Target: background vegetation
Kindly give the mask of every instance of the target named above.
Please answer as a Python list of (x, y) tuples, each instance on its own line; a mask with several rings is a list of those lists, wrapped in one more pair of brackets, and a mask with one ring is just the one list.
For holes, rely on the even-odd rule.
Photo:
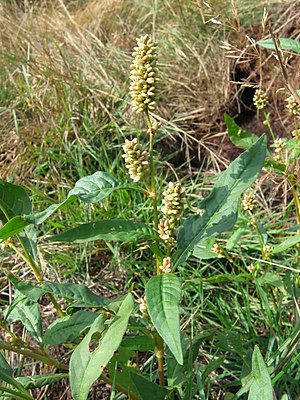
[[(299, 39), (300, 2), (291, 1), (147, 0), (1, 1), (0, 11), (0, 178), (26, 186), (35, 204), (35, 211), (42, 210), (50, 204), (62, 201), (78, 179), (100, 170), (112, 173), (121, 180), (129, 180), (122, 157), (122, 145), (125, 139), (139, 134), (142, 139), (145, 128), (129, 107), (129, 69), (135, 38), (145, 33), (152, 34), (159, 43), (160, 77), (160, 93), (157, 114), (163, 125), (155, 139), (155, 152), (160, 161), (158, 180), (162, 188), (165, 181), (180, 177), (186, 186), (187, 198), (186, 211), (193, 210), (201, 198), (208, 194), (217, 175), (241, 152), (229, 142), (223, 117), (226, 112), (243, 128), (259, 134), (268, 131), (252, 103), (256, 86), (263, 86), (269, 95), (273, 129), (278, 137), (286, 137), (293, 129), (293, 120), (285, 107), (286, 93), (278, 62), (271, 53), (255, 45), (255, 41), (269, 37), (269, 24), (277, 36)], [(256, 213), (263, 230), (257, 234), (251, 225), (252, 216), (241, 208), (236, 228), (239, 237), (221, 236), (217, 241), (225, 250), (220, 258), (208, 251), (205, 258), (194, 258), (179, 271), (183, 281), (182, 322), (187, 333), (201, 336), (200, 349), (194, 373), (197, 392), (193, 398), (206, 399), (231, 399), (239, 389), (242, 368), (246, 368), (250, 350), (257, 343), (269, 365), (281, 366), (272, 381), (278, 400), (286, 393), (291, 400), (300, 395), (298, 349), (299, 336), (299, 303), (298, 247), (290, 247), (283, 253), (262, 255), (260, 236), (267, 237), (265, 245), (276, 246), (298, 229), (289, 189), (285, 178), (266, 168), (255, 186), (257, 206)], [(148, 248), (142, 243), (132, 245), (99, 241), (86, 245), (49, 244), (47, 237), (66, 227), (71, 228), (81, 221), (103, 218), (131, 218), (137, 214), (147, 221), (151, 221), (151, 205), (137, 192), (133, 195), (123, 191), (114, 192), (103, 208), (92, 205), (72, 205), (68, 211), (60, 210), (52, 220), (40, 228), (40, 256), (46, 280), (59, 282), (70, 281), (86, 284), (97, 293), (113, 298), (133, 288), (138, 297), (151, 273), (153, 261)], [(6, 273), (12, 272), (21, 279), (32, 280), (31, 274), (24, 262), (7, 247), (3, 247), (1, 254), (1, 306), (5, 307), (12, 299), (12, 289), (7, 282)], [(34, 396), (38, 399), (71, 399), (67, 380), (42, 389), (35, 389)], [(286, 55), (288, 69), (292, 84), (298, 89), (299, 56), (291, 52)], [(44, 364), (22, 364), (18, 355), (11, 355), (11, 366), (22, 366), (29, 374), (49, 371)], [(110, 398), (104, 385), (96, 385), (91, 398)], [(47, 326), (53, 319), (53, 307), (45, 301), (43, 311), (48, 318), (44, 321)], [(165, 176), (166, 167), (171, 167), (169, 175)]]

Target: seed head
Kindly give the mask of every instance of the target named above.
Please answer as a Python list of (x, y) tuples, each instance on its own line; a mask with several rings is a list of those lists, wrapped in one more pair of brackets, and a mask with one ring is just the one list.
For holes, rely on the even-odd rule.
[(155, 110), (157, 89), (157, 76), (158, 72), (157, 63), (157, 44), (153, 42), (149, 35), (145, 35), (137, 39), (137, 44), (132, 55), (134, 59), (131, 66), (130, 83), (130, 94), (132, 98), (132, 105), (134, 110), (138, 113), (151, 111)]
[(169, 226), (174, 228), (176, 224), (180, 220), (183, 209), (183, 202), (185, 193), (185, 189), (178, 181), (177, 183), (169, 182), (168, 187), (163, 193), (163, 198), (162, 200), (163, 206), (161, 210), (164, 215), (169, 221)]
[(249, 211), (251, 213), (253, 210), (255, 206), (256, 202), (254, 194), (251, 190), (250, 192), (246, 193), (243, 198), (242, 200), (242, 204), (245, 211)]
[(171, 258), (169, 257), (165, 257), (167, 258), (164, 258), (161, 266), (159, 266), (159, 267), (163, 273), (170, 273), (172, 269), (172, 265)]
[(136, 137), (131, 140), (126, 139), (125, 144), (121, 147), (123, 147), (124, 154), (122, 156), (125, 160), (127, 170), (128, 168), (130, 178), (135, 182), (137, 182), (143, 178), (148, 169), (147, 152), (143, 150)]
[(268, 104), (268, 98), (266, 94), (263, 90), (259, 89), (256, 89), (253, 99), (254, 104), (258, 110), (263, 110)]
[(174, 244), (175, 242), (175, 235), (174, 226), (171, 226), (170, 223), (169, 219), (160, 219), (159, 221), (158, 232), (160, 237), (166, 244), (170, 246)]
[(289, 111), (292, 116), (296, 116), (299, 115), (300, 111), (300, 106), (298, 102), (297, 102), (293, 96), (291, 96), (286, 100), (287, 102), (287, 107)]

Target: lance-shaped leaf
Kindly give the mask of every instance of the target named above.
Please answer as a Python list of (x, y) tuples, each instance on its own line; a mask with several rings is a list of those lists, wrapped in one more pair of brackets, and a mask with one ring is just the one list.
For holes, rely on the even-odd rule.
[[(286, 38), (280, 38), (279, 41), (280, 48), (284, 50), (290, 50), (295, 52), (300, 53), (300, 41), (294, 39)], [(264, 40), (258, 41), (257, 44), (265, 48), (275, 50), (275, 47), (273, 39), (266, 39)]]
[(109, 174), (104, 172), (98, 171), (92, 175), (84, 177), (77, 181), (74, 188), (70, 191), (68, 196), (76, 195), (83, 201), (89, 203), (97, 202), (101, 201), (107, 197), (118, 187), (118, 183), (116, 179)]
[(14, 301), (9, 307), (6, 314), (8, 322), (21, 321), (22, 323), (28, 331), (37, 341), (42, 342), (42, 329), (41, 316), (39, 306), (36, 302), (26, 298), (23, 294), (19, 294)]
[(16, 380), (23, 385), (25, 389), (29, 389), (38, 388), (48, 385), (52, 384), (62, 379), (68, 378), (68, 374), (66, 373), (57, 373), (59, 374), (52, 373), (54, 374), (35, 375), (23, 377), (17, 377)]
[(183, 357), (181, 343), (179, 319), (179, 304), (181, 293), (180, 281), (176, 275), (167, 273), (154, 276), (147, 283), (145, 292), (146, 296), (147, 307), (152, 323), (171, 351), (178, 363), (182, 365), (183, 361)]
[(88, 311), (79, 311), (72, 315), (60, 318), (54, 321), (47, 329), (44, 336), (44, 343), (53, 345), (57, 345), (69, 342), (79, 337), (81, 333), (92, 325), (98, 314)]
[(50, 238), (51, 241), (75, 242), (79, 243), (98, 240), (117, 241), (124, 241), (128, 242), (137, 240), (141, 238), (147, 238), (154, 235), (151, 229), (148, 225), (130, 220), (114, 219), (109, 220), (103, 220), (80, 225), (77, 227), (57, 235)]
[(249, 391), (249, 395), (248, 400), (273, 400), (273, 392), (271, 379), (266, 365), (258, 346), (255, 346), (252, 357), (252, 370), (249, 375), (242, 379), (243, 386), (237, 394), (239, 396)]
[(175, 259), (175, 265), (180, 265), (186, 260), (193, 251), (196, 245), (200, 243), (205, 238), (217, 235), (219, 233), (230, 230), (234, 226), (237, 216), (237, 211), (240, 197), (247, 188), (249, 188), (256, 179), (264, 163), (266, 152), (266, 137), (262, 136), (251, 148), (243, 153), (235, 160), (230, 164), (226, 171), (221, 174), (220, 178), (212, 190), (209, 196), (200, 203), (199, 208), (206, 210), (202, 216), (194, 215), (187, 218), (183, 226), (179, 231), (177, 240), (178, 248)]
[(229, 115), (225, 114), (224, 118), (227, 128), (228, 132), (228, 136), (231, 141), (234, 145), (243, 149), (249, 149), (259, 138), (258, 136), (251, 132), (243, 130), (243, 129), (236, 124), (236, 123)]
[(53, 283), (47, 282), (40, 286), (36, 286), (29, 282), (23, 282), (18, 279), (12, 274), (8, 274), (8, 279), (12, 282), (16, 289), (33, 302), (37, 302), (42, 295), (48, 293), (52, 293), (55, 297), (59, 297), (68, 300), (73, 300), (76, 307), (99, 307), (108, 305), (112, 301), (100, 295), (93, 293), (89, 288), (84, 285), (67, 282), (59, 283)]
[[(91, 175), (83, 178), (76, 182), (75, 186), (69, 193), (66, 199), (62, 203), (53, 204), (41, 212), (36, 213), (32, 213), (30, 200), (25, 190), (20, 186), (14, 185), (0, 180), (0, 205), (3, 206), (11, 219), (0, 229), (0, 240), (5, 240), (12, 236), (17, 234), (22, 231), (29, 225), (33, 224), (37, 225), (42, 223), (54, 213), (61, 208), (66, 206), (73, 202), (78, 198), (83, 202), (90, 203), (101, 201), (111, 194), (115, 189), (119, 188), (118, 182), (109, 174), (104, 172), (99, 171)], [(3, 214), (3, 220), (7, 220)], [(1, 218), (1, 212), (0, 210), (0, 220)]]
[(32, 210), (32, 207), (30, 199), (26, 191), (22, 186), (16, 185), (0, 180), (0, 219), (3, 223), (17, 215), (30, 214)]
[(6, 371), (0, 369), (0, 381), (6, 382), (7, 384), (12, 386), (15, 390), (11, 389), (12, 388), (7, 388), (1, 385), (0, 391), (0, 395), (4, 393), (8, 393), (7, 397), (4, 397), (5, 399), (10, 398), (16, 398), (28, 400), (34, 400), (34, 399), (26, 389)]
[[(122, 338), (127, 328), (129, 318), (133, 308), (133, 302), (132, 295), (128, 294), (122, 303), (118, 311), (107, 330), (104, 330), (105, 317), (101, 315), (95, 320), (88, 333), (82, 341), (73, 352), (70, 362), (70, 381), (72, 393), (74, 400), (86, 400), (91, 386), (100, 376), (103, 370), (112, 357), (114, 353), (118, 348), (122, 340)], [(93, 337), (98, 333), (103, 333), (98, 346), (94, 351), (90, 351), (89, 347)]]

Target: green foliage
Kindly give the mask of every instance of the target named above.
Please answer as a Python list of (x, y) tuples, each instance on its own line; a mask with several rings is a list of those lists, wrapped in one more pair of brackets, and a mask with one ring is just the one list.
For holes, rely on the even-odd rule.
[(249, 395), (248, 400), (258, 400), (262, 399), (269, 400), (273, 400), (273, 392), (271, 380), (268, 370), (260, 351), (258, 346), (255, 346), (252, 357), (252, 369), (249, 375), (242, 380), (243, 388), (239, 391), (238, 396), (240, 396), (245, 392), (249, 391)]
[(176, 275), (172, 274), (160, 274), (162, 275), (153, 276), (148, 282), (145, 289), (146, 298), (148, 310), (152, 323), (166, 343), (172, 353), (179, 364), (183, 364), (183, 357), (181, 345), (179, 321), (179, 305), (181, 289), (180, 288), (180, 281)]
[[(111, 321), (109, 326), (105, 331), (105, 321), (108, 317), (101, 313), (94, 322), (86, 336), (73, 352), (70, 363), (70, 380), (72, 392), (74, 400), (83, 400), (87, 399), (90, 387), (96, 379), (98, 379), (105, 367), (112, 357), (114, 353), (118, 348), (121, 342), (123, 336), (127, 328), (128, 320), (133, 308), (133, 302), (131, 294), (128, 294), (120, 306), (118, 311)], [(93, 336), (98, 333), (102, 334), (97, 347), (92, 352), (88, 349), (93, 339)]]
[(82, 243), (90, 241), (101, 240), (99, 239), (110, 241), (135, 241), (141, 238), (146, 239), (154, 235), (149, 227), (145, 224), (136, 222), (130, 220), (113, 219), (100, 221), (83, 224), (78, 227), (54, 236), (49, 240), (56, 241), (73, 242)]
[[(120, 51), (117, 64), (109, 46), (99, 46), (95, 34), (87, 54), (80, 54), (75, 63), (68, 51), (55, 39), (51, 39), (51, 54), (57, 54), (60, 61), (49, 66), (45, 61), (26, 60), (4, 52), (4, 57), (12, 63), (17, 78), (11, 88), (15, 96), (2, 91), (0, 95), (14, 119), (13, 129), (35, 161), (32, 182), (24, 187), (0, 180), (0, 237), (8, 280), (14, 286), (0, 294), (4, 310), (0, 323), (4, 339), (0, 341), (0, 360), (1, 398), (34, 399), (37, 389), (48, 386), (68, 377), (74, 399), (87, 399), (97, 379), (111, 386), (111, 399), (127, 396), (133, 400), (213, 398), (233, 399), (239, 397), (251, 399), (293, 399), (299, 390), (299, 358), (297, 352), (299, 341), (299, 279), (297, 275), (299, 256), (299, 189), (298, 162), (300, 151), (298, 134), (278, 142), (271, 128), (271, 113), (265, 113), (265, 126), (270, 130), (270, 150), (266, 149), (266, 137), (243, 130), (226, 114), (225, 121), (231, 142), (246, 151), (216, 177), (217, 183), (212, 187), (213, 178), (201, 168), (196, 172), (192, 163), (188, 178), (183, 182), (187, 199), (182, 210), (177, 196), (162, 200), (167, 180), (186, 177), (186, 170), (176, 164), (174, 170), (165, 168), (173, 162), (172, 153), (161, 157), (158, 148), (163, 135), (177, 129), (174, 123), (159, 127), (155, 115), (143, 114), (144, 122), (132, 125), (122, 81), (116, 81), (112, 90), (106, 86), (107, 70), (112, 75), (127, 62)], [(192, 5), (175, 0), (171, 5), (153, 1), (153, 7), (165, 7), (166, 16), (156, 10), (152, 18), (133, 18), (138, 30), (163, 20), (160, 42), (162, 55), (181, 54), (180, 70), (173, 68), (170, 80), (164, 72), (162, 102), (174, 104), (173, 85), (176, 80), (185, 86), (185, 65), (199, 65), (199, 55), (218, 44), (210, 39), (213, 25), (219, 23), (200, 6), (200, 14)], [(271, 188), (260, 187), (255, 201), (245, 206), (246, 190), (253, 185), (264, 165), (270, 174), (280, 174), (287, 186), (285, 205), (272, 206)], [(122, 160), (121, 150), (124, 139), (136, 135), (143, 145), (136, 160), (143, 160), (146, 173), (139, 182), (130, 185)], [(158, 228), (160, 216), (178, 222), (182, 211), (190, 213), (178, 230), (177, 240), (168, 242)], [(107, 50), (110, 60), (106, 68), (100, 68), (94, 78), (85, 75), (85, 70), (93, 72), (89, 60), (93, 49), (97, 49), (96, 68)], [(299, 41), (280, 39), (280, 49), (299, 52)], [(218, 1), (211, 6), (229, 19), (230, 7)], [(191, 76), (195, 86), (207, 87), (198, 68)], [(12, 368), (4, 358), (11, 352), (19, 353), (18, 366)], [(43, 364), (44, 375), (23, 376), (33, 366)], [(198, 108), (199, 96), (189, 93), (190, 104), (181, 104), (184, 114), (193, 101)], [(191, 26), (199, 27), (189, 36), (178, 33), (183, 26)], [(219, 80), (214, 78), (215, 86), (213, 107), (218, 108)], [(30, 130), (38, 122), (39, 130), (26, 138), (24, 128)], [(42, 135), (39, 128), (51, 120), (52, 127)], [(257, 42), (260, 46), (272, 49), (273, 43), (266, 40)], [(179, 26), (174, 28), (173, 17), (180, 14)], [(34, 284), (27, 268), (32, 270), (38, 282)], [(7, 180), (17, 179), (13, 167)], [(52, 369), (67, 373), (47, 373), (47, 365)], [(80, 36), (80, 44), (72, 43), (72, 53), (83, 42)], [(62, 353), (53, 352), (51, 346), (60, 346)], [(180, 47), (172, 41), (184, 36)], [(160, 208), (168, 202), (169, 215)], [(42, 90), (42, 98), (36, 97), (36, 87)], [(64, 282), (68, 272), (73, 282)], [(51, 311), (44, 320), (44, 308)], [(15, 300), (10, 304), (10, 290)], [(18, 257), (9, 258), (14, 250)]]
[[(300, 53), (300, 43), (298, 40), (287, 38), (279, 38), (278, 40), (280, 48), (283, 50), (288, 50), (293, 51), (297, 53)], [(257, 42), (258, 45), (267, 49), (270, 49), (275, 50), (275, 47), (273, 39), (265, 39)]]
[(79, 311), (74, 314), (70, 316), (63, 317), (56, 320), (51, 324), (48, 327), (45, 333), (44, 339), (44, 343), (52, 345), (57, 345), (73, 341), (75, 339), (88, 328), (91, 326), (97, 316), (98, 315), (94, 313), (89, 311)]
[(263, 136), (248, 150), (242, 154), (233, 162), (221, 176), (219, 180), (215, 185), (210, 195), (199, 204), (199, 209), (206, 210), (202, 216), (194, 215), (187, 218), (183, 226), (179, 231), (177, 240), (179, 249), (176, 255), (176, 264), (180, 265), (187, 259), (197, 245), (204, 239), (221, 233), (230, 230), (234, 225), (236, 221), (239, 202), (240, 197), (247, 188), (250, 187), (257, 177), (264, 163), (266, 151), (266, 138)]

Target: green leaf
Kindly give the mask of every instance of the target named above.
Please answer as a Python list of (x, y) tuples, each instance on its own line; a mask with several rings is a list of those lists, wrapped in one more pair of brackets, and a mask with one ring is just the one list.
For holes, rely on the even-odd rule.
[(259, 346), (255, 346), (252, 358), (252, 375), (254, 380), (250, 388), (249, 396), (248, 400), (258, 400), (262, 399), (267, 400), (273, 400), (273, 392), (271, 380), (268, 370), (260, 351), (258, 347)]
[(238, 126), (235, 122), (229, 115), (225, 114), (224, 117), (228, 132), (228, 136), (231, 141), (234, 145), (243, 149), (248, 149), (256, 143), (259, 138), (258, 136), (253, 133), (247, 131)]
[(168, 386), (171, 387), (177, 386), (182, 386), (186, 381), (191, 379), (192, 377), (193, 362), (195, 361), (199, 353), (199, 348), (202, 340), (203, 340), (201, 336), (196, 336), (191, 340), (186, 334), (182, 332), (181, 335), (181, 342), (183, 353), (183, 365), (179, 365), (176, 360), (172, 355), (173, 354), (168, 354), (167, 359), (167, 366)]
[(79, 243), (98, 240), (115, 241), (134, 241), (141, 238), (145, 238), (153, 236), (153, 233), (148, 225), (130, 220), (114, 219), (109, 220), (105, 220), (84, 224), (60, 234), (54, 236), (49, 239), (53, 241), (76, 242)]
[(272, 247), (272, 254), (276, 254), (281, 253), (289, 248), (294, 246), (298, 243), (300, 242), (300, 234), (293, 235), (295, 236), (290, 237), (279, 244), (275, 246)]
[[(283, 50), (288, 50), (300, 53), (300, 42), (297, 40), (286, 38), (280, 38), (279, 41), (280, 46), (279, 47)], [(274, 39), (266, 39), (257, 42), (258, 45), (265, 48), (275, 50), (275, 46), (273, 40)]]
[(230, 164), (226, 171), (222, 173), (218, 181), (215, 185), (209, 196), (200, 203), (199, 208), (206, 210), (202, 216), (194, 215), (187, 218), (183, 226), (179, 231), (177, 239), (178, 247), (175, 258), (175, 265), (180, 265), (186, 260), (193, 251), (196, 245), (200, 243), (203, 239), (214, 236), (218, 234), (231, 229), (236, 222), (238, 205), (240, 197), (252, 184), (257, 178), (264, 163), (266, 152), (266, 137), (262, 136), (251, 148), (243, 153), (235, 160)]
[(44, 343), (46, 344), (57, 345), (69, 342), (75, 339), (85, 330), (91, 326), (97, 316), (95, 313), (87, 311), (79, 311), (72, 315), (60, 318), (54, 321), (47, 329), (44, 336)]
[(269, 400), (273, 400), (273, 392), (271, 379), (266, 365), (259, 349), (258, 346), (255, 346), (252, 357), (252, 370), (250, 374), (246, 377), (242, 378), (242, 382), (243, 386), (237, 394), (239, 396), (240, 396), (249, 390), (249, 395), (248, 400), (262, 400), (260, 399)]
[(37, 302), (39, 299), (45, 292), (42, 288), (41, 286), (37, 286), (29, 282), (23, 282), (21, 281), (12, 274), (8, 274), (8, 278), (16, 289), (25, 296), (29, 299), (35, 302)]
[(83, 202), (91, 203), (101, 201), (107, 197), (118, 187), (118, 183), (116, 179), (109, 174), (104, 172), (98, 171), (92, 175), (84, 177), (77, 181), (74, 188), (70, 191), (68, 196), (77, 195)]
[(196, 246), (193, 252), (193, 254), (196, 258), (203, 259), (213, 259), (218, 257), (218, 255), (212, 250), (213, 244), (214, 244), (216, 239), (213, 237), (202, 241)]
[[(11, 391), (8, 393), (13, 393), (16, 395), (12, 398), (19, 398), (29, 400), (34, 400), (34, 399), (25, 388), (7, 373), (4, 370), (0, 369), (0, 381), (6, 382), (6, 383), (10, 385), (16, 389), (16, 391)], [(6, 392), (6, 388), (2, 386), (0, 389), (0, 394), (4, 393)]]
[(56, 296), (61, 297), (68, 300), (75, 300), (74, 306), (79, 307), (97, 307), (109, 305), (110, 301), (102, 296), (94, 294), (92, 291), (85, 286), (80, 284), (70, 283), (46, 283), (40, 288), (46, 293), (51, 293)]
[(266, 273), (261, 276), (260, 275), (257, 279), (257, 282), (262, 286), (266, 285), (273, 286), (279, 288), (283, 287), (283, 282), (280, 276), (281, 275), (275, 274), (277, 273), (266, 272)]
[(6, 374), (12, 377), (13, 375), (13, 370), (2, 353), (0, 351), (0, 370), (4, 372)]
[(131, 337), (127, 337), (123, 338), (121, 345), (122, 347), (130, 350), (147, 352), (145, 351), (154, 351), (155, 345), (154, 341), (151, 337), (147, 336), (133, 336)]
[[(26, 192), (21, 186), (13, 185), (0, 180), (0, 206), (4, 206), (7, 213), (12, 220), (7, 222), (0, 230), (0, 240), (5, 240), (12, 236), (17, 234), (23, 230), (26, 226), (33, 224), (37, 225), (42, 223), (53, 214), (57, 210), (68, 205), (73, 202), (78, 198), (84, 202), (90, 203), (103, 200), (112, 193), (112, 191), (118, 188), (118, 183), (110, 174), (99, 171), (92, 175), (83, 178), (76, 182), (75, 186), (69, 193), (67, 199), (60, 203), (53, 204), (44, 210), (40, 212), (32, 214), (32, 210), (30, 200)], [(3, 216), (3, 220), (5, 223), (7, 219)], [(2, 214), (0, 209), (0, 220)]]
[(28, 222), (25, 220), (23, 216), (15, 216), (6, 223), (0, 230), (0, 240), (2, 241), (6, 240), (12, 236), (17, 234), (23, 230), (27, 225), (28, 227)]
[[(0, 230), (0, 241), (5, 240), (14, 235), (22, 231), (29, 224), (25, 224), (24, 219), (24, 215), (32, 212), (32, 205), (29, 196), (23, 187), (0, 180), (0, 219), (5, 225)], [(28, 228), (19, 236), (27, 250), (35, 261), (37, 259), (36, 232), (34, 227)], [(12, 218), (14, 222), (11, 222)]]
[(39, 388), (44, 386), (49, 385), (58, 381), (65, 378), (68, 378), (68, 374), (66, 373), (53, 374), (55, 373), (51, 374), (37, 375), (22, 377), (17, 377), (16, 379), (19, 383), (23, 385), (25, 389), (30, 389)]
[(229, 238), (227, 241), (226, 245), (226, 249), (227, 251), (231, 251), (235, 248), (241, 237), (244, 234), (245, 230), (241, 228), (238, 228)]
[(147, 282), (145, 291), (148, 311), (152, 322), (154, 326), (167, 345), (174, 356), (178, 363), (182, 365), (183, 361), (183, 357), (181, 345), (179, 317), (179, 304), (181, 293), (181, 288), (180, 281), (176, 275), (167, 273), (154, 276)]
[(17, 215), (28, 214), (32, 211), (32, 205), (29, 197), (27, 193), (23, 187), (16, 185), (0, 180), (0, 219), (3, 223)]
[(167, 393), (166, 389), (148, 380), (142, 376), (137, 374), (131, 373), (130, 375), (133, 382), (136, 387), (137, 390), (140, 395), (142, 400), (164, 400)]
[(19, 294), (14, 301), (14, 302), (8, 309), (7, 315), (8, 314), (7, 320), (10, 322), (21, 321), (32, 337), (36, 339), (37, 341), (42, 342), (42, 329), (41, 316), (39, 306), (37, 303), (27, 298), (23, 294)]
[[(132, 295), (128, 294), (122, 303), (117, 313), (114, 317), (109, 327), (104, 332), (105, 324), (104, 326), (105, 318), (102, 314), (95, 320), (88, 333), (82, 341), (73, 352), (70, 362), (70, 381), (72, 393), (74, 400), (86, 400), (91, 386), (100, 376), (103, 370), (112, 357), (114, 353), (118, 348), (126, 331), (128, 323), (129, 317), (133, 309), (133, 302)], [(93, 335), (97, 333), (103, 333), (98, 346), (93, 352), (89, 348)]]

